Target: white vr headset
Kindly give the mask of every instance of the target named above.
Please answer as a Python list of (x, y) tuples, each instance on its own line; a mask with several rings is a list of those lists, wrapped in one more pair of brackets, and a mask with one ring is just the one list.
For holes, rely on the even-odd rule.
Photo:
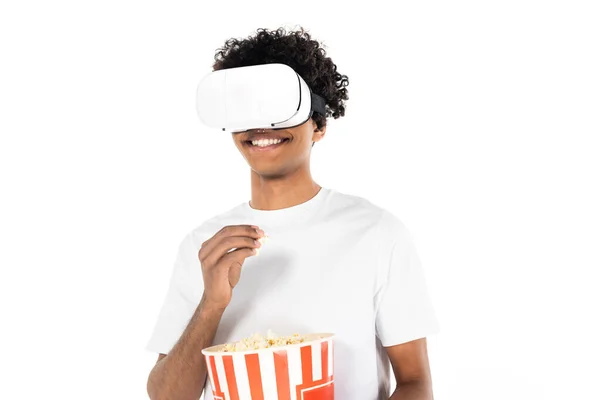
[(304, 80), (289, 65), (278, 63), (256, 65), (213, 71), (202, 78), (197, 88), (197, 112), (201, 121), (209, 127), (237, 133), (252, 129), (278, 129), (294, 127), (303, 124), (316, 112), (326, 116), (324, 99), (312, 92)]

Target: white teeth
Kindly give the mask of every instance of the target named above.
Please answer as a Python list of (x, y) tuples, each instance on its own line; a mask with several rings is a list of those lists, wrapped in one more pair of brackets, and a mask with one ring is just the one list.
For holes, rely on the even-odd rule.
[(282, 142), (282, 139), (260, 139), (258, 140), (251, 141), (253, 146), (264, 147)]

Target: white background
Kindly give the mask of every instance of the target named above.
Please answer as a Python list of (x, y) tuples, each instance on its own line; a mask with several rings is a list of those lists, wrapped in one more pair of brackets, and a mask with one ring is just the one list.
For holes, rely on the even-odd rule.
[(364, 197), (392, 211), (404, 221), (416, 240), (443, 332), (428, 340), (436, 400), (600, 399), (599, 377), (598, 274), (600, 266), (600, 73), (600, 16), (593, 1), (565, 1), (343, 2), (305, 1), (301, 3), (272, 2), (130, 1), (6, 1), (0, 7), (0, 202), (0, 292), (2, 353), (0, 399), (145, 399), (146, 378), (157, 356), (144, 350), (162, 303), (178, 244), (201, 221), (249, 199), (249, 169), (227, 134), (205, 130), (195, 112), (195, 85), (210, 69), (215, 51), (229, 37), (246, 37), (260, 27), (303, 26), (321, 43), (350, 83), (346, 117), (330, 121), (326, 139), (313, 148), (312, 173), (318, 184)]

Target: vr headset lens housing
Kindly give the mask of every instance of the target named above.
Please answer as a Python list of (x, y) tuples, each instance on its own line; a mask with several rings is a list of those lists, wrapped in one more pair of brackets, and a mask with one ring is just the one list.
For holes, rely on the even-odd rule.
[(325, 115), (325, 101), (319, 96), (314, 94), (302, 78), (290, 67), (284, 64), (273, 63), (260, 65), (217, 70), (206, 75), (200, 82), (197, 89), (197, 112), (200, 119), (206, 126), (236, 133), (252, 129), (277, 129), (293, 127), (305, 123), (315, 111)]

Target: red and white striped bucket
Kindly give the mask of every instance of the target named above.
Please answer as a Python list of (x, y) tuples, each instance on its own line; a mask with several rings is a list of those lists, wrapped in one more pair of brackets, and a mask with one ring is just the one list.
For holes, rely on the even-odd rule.
[(334, 400), (333, 359), (333, 333), (307, 335), (304, 342), (285, 346), (235, 352), (222, 352), (223, 344), (202, 350), (206, 360), (208, 372), (213, 394), (215, 400)]

